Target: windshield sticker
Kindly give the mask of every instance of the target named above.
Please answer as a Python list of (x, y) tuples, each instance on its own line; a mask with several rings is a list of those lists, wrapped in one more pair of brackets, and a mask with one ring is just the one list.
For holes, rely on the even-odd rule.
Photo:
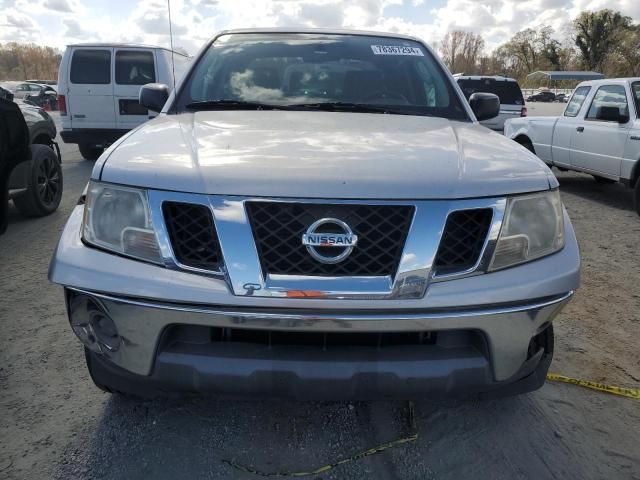
[(421, 49), (416, 47), (396, 46), (371, 45), (374, 55), (399, 55), (420, 56), (424, 56), (424, 55)]

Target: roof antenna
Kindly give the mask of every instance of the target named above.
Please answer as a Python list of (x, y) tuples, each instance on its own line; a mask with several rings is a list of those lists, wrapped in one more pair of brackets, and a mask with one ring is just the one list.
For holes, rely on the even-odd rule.
[(171, 11), (170, 4), (170, 0), (167, 0), (168, 14), (169, 25), (170, 39), (171, 55), (172, 69), (173, 91), (174, 98), (176, 94), (175, 90), (176, 86), (175, 70), (174, 53), (172, 30)]

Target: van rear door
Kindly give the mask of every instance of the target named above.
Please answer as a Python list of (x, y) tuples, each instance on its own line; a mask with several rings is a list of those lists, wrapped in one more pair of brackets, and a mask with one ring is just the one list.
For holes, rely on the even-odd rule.
[(148, 119), (150, 114), (146, 108), (139, 104), (139, 92), (142, 85), (155, 82), (158, 77), (157, 70), (157, 64), (154, 50), (137, 48), (115, 48), (115, 55), (114, 107), (116, 118), (117, 128), (128, 130), (134, 128)]
[(72, 53), (66, 97), (67, 114), (73, 129), (115, 129), (115, 113), (113, 103), (112, 63), (113, 49), (108, 47), (75, 47)]

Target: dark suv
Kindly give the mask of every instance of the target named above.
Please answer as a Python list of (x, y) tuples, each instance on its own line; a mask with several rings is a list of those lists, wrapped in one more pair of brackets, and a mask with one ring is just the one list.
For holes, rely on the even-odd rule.
[(554, 93), (550, 91), (543, 90), (529, 96), (527, 99), (528, 102), (553, 102), (557, 99)]
[[(8, 119), (12, 126), (6, 127), (11, 131), (26, 124), (28, 131), (28, 144), (30, 154), (15, 154), (15, 159), (7, 159), (3, 166), (2, 174), (6, 180), (6, 185), (1, 185), (3, 197), (6, 195), (23, 215), (30, 216), (43, 216), (53, 213), (58, 207), (62, 196), (63, 182), (60, 151), (55, 141), (56, 133), (56, 128), (52, 118), (41, 108), (19, 101), (14, 102), (6, 102), (3, 106), (3, 113), (6, 109), (7, 116), (3, 121)], [(6, 208), (6, 200), (4, 198), (2, 208)], [(8, 115), (12, 115), (13, 120), (9, 119)], [(20, 117), (25, 118), (23, 124)]]

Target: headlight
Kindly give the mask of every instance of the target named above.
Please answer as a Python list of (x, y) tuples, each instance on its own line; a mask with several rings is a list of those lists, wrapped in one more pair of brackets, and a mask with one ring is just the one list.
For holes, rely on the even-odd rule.
[(565, 243), (563, 211), (559, 191), (555, 190), (547, 192), (513, 197), (508, 199), (501, 231), (497, 243), (492, 261), (489, 270), (495, 270), (522, 263), (554, 253), (563, 248)]
[(139, 259), (156, 263), (162, 263), (160, 252), (155, 232), (152, 223), (145, 190), (127, 187), (91, 182), (87, 192), (83, 223), (83, 230), (82, 234), (84, 241), (95, 246)]

